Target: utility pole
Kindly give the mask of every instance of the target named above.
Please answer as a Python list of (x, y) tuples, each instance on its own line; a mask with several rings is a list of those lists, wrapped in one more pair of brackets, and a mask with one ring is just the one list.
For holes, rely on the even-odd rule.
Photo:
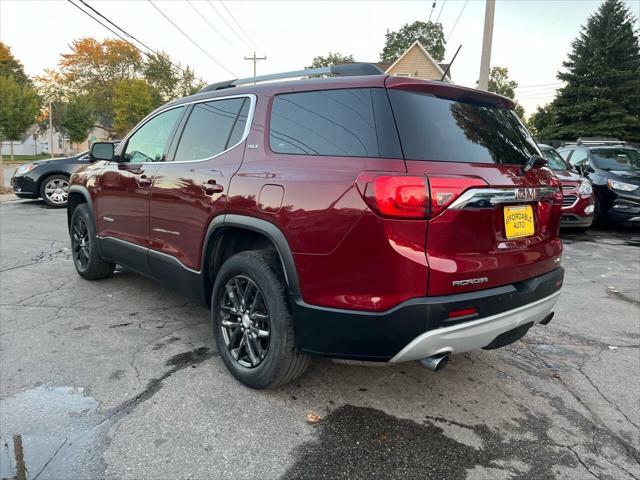
[(486, 0), (483, 41), (482, 46), (482, 52), (478, 88), (487, 92), (491, 57), (492, 40), (495, 8), (495, 0)]
[(267, 58), (266, 56), (262, 57), (258, 57), (256, 56), (256, 52), (254, 51), (252, 57), (244, 57), (245, 60), (249, 60), (253, 61), (253, 77), (256, 77), (257, 68), (257, 61), (262, 60), (266, 60)]
[(49, 148), (50, 158), (54, 158), (53, 149), (53, 131), (52, 110), (52, 102), (53, 101), (49, 100)]

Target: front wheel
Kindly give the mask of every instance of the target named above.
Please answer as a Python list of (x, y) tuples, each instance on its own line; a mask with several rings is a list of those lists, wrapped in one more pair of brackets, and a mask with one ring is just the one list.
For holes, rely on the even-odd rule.
[(106, 278), (112, 275), (116, 265), (101, 258), (97, 250), (95, 229), (89, 209), (87, 205), (83, 203), (77, 206), (73, 212), (70, 224), (71, 248), (74, 264), (79, 275), (88, 280), (96, 280)]
[(62, 174), (55, 174), (45, 178), (42, 182), (40, 189), (40, 195), (47, 205), (52, 207), (61, 208), (67, 206), (69, 187), (69, 177)]
[(296, 349), (294, 327), (289, 308), (277, 254), (266, 251), (245, 251), (232, 256), (223, 265), (217, 275), (212, 292), (211, 311), (217, 349), (227, 368), (242, 383), (252, 388), (260, 389), (282, 385), (302, 375), (309, 363), (309, 357)]

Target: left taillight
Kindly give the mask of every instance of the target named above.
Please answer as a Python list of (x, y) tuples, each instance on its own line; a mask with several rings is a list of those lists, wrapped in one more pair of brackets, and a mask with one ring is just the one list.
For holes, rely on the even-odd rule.
[(370, 208), (382, 216), (387, 217), (413, 219), (426, 218), (428, 214), (429, 202), (427, 179), (423, 176), (397, 175), (388, 175), (365, 172), (358, 177), (357, 184), (363, 198)]

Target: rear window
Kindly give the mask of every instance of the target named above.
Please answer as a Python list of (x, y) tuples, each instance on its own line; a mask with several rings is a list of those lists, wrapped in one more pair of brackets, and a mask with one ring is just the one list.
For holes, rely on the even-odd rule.
[(378, 157), (401, 158), (401, 151), (388, 100), (384, 88), (362, 88), (360, 89), (340, 89), (283, 94), (276, 96), (272, 108), (270, 123), (270, 147), (273, 152), (285, 154), (359, 157)]
[(405, 158), (412, 160), (428, 160), (454, 162), (490, 163), (509, 164), (522, 164), (535, 154), (539, 154), (536, 144), (518, 118), (511, 110), (485, 105), (474, 104), (435, 97), (429, 94), (389, 89), (389, 96), (396, 121)]

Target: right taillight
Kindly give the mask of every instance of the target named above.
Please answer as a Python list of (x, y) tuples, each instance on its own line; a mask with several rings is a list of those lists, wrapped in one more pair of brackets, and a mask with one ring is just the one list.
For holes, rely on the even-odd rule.
[(442, 212), (468, 188), (487, 186), (481, 178), (465, 177), (432, 177), (413, 175), (395, 175), (370, 172), (364, 172), (358, 178), (356, 183), (362, 196), (371, 209), (383, 217), (414, 219), (420, 219), (433, 218)]

